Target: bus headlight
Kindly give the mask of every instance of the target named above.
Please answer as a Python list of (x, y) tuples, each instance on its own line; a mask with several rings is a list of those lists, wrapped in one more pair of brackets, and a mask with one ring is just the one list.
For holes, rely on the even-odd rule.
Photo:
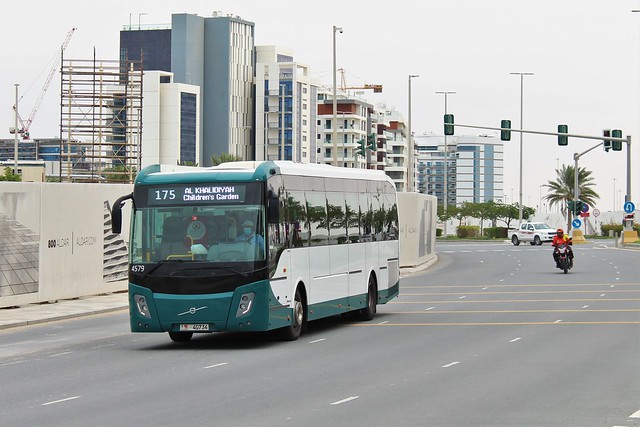
[(151, 318), (151, 315), (147, 304), (146, 299), (144, 296), (136, 294), (135, 296), (134, 294), (134, 301), (135, 301), (138, 312), (140, 315), (146, 318)]
[(247, 314), (251, 311), (255, 297), (255, 293), (251, 292), (250, 293), (246, 293), (241, 296), (239, 304), (237, 309), (236, 316), (237, 317), (243, 316)]

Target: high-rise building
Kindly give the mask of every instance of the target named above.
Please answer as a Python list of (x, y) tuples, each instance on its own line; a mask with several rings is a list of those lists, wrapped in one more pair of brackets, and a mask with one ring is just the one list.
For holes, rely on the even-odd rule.
[[(255, 152), (252, 141), (254, 103), (253, 94), (254, 64), (254, 24), (234, 15), (224, 15), (216, 12), (210, 18), (189, 14), (173, 14), (170, 29), (161, 29), (156, 26), (128, 26), (121, 33), (121, 58), (142, 58), (144, 71), (161, 70), (173, 73), (173, 83), (182, 83), (200, 87), (199, 108), (201, 115), (198, 126), (199, 153), (200, 165), (205, 166), (211, 165), (211, 157), (229, 153), (247, 160), (253, 160)], [(162, 83), (167, 83), (168, 76), (161, 74)]]
[[(459, 206), (464, 202), (480, 203), (489, 201), (504, 202), (503, 175), (503, 144), (495, 135), (461, 136), (447, 137), (447, 204)], [(435, 195), (439, 204), (443, 204), (444, 198), (444, 191), (445, 137), (441, 135), (422, 135), (414, 137), (418, 152), (417, 157), (417, 192)]]
[(251, 143), (251, 138), (254, 121), (253, 113), (254, 109), (253, 87), (254, 71), (254, 24), (234, 15), (221, 15), (216, 13), (211, 17), (205, 17), (189, 14), (172, 14), (171, 67), (175, 83), (185, 83), (200, 86), (201, 90), (202, 121), (202, 165), (206, 166), (211, 165), (211, 157), (227, 153), (249, 160), (254, 160), (254, 150)]
[(124, 28), (120, 33), (120, 61), (131, 60), (142, 61), (143, 65), (143, 70), (148, 71), (148, 70), (171, 71), (171, 30), (168, 25), (161, 25), (145, 26), (145, 27), (129, 25)]
[(309, 66), (295, 62), (292, 54), (284, 49), (273, 46), (256, 46), (255, 107), (256, 111), (255, 124), (255, 160), (292, 160), (304, 163), (316, 163), (317, 157), (316, 139), (317, 131), (317, 106), (319, 81), (310, 77)]

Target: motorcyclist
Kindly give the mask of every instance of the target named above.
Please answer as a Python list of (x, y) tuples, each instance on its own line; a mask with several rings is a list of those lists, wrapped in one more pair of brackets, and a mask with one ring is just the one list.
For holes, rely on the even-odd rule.
[(563, 232), (565, 231), (561, 228), (556, 229), (556, 235), (553, 237), (551, 245), (554, 247), (553, 256), (557, 267), (559, 267), (559, 260), (558, 247), (563, 244), (567, 245), (568, 252), (570, 263), (570, 267), (574, 266), (573, 265), (573, 261), (574, 255), (571, 247), (572, 243), (572, 239), (567, 235)]

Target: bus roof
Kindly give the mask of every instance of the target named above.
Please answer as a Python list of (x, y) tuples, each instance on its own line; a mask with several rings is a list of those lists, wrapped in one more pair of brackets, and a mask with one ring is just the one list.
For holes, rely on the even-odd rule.
[(283, 175), (329, 177), (370, 180), (375, 181), (387, 181), (393, 184), (392, 180), (382, 171), (377, 170), (359, 169), (336, 167), (324, 164), (308, 164), (289, 161), (240, 161), (223, 163), (217, 166), (209, 167), (200, 167), (169, 165), (151, 165), (141, 170), (136, 179), (136, 184), (159, 184), (192, 182), (229, 181), (263, 181), (272, 175)]

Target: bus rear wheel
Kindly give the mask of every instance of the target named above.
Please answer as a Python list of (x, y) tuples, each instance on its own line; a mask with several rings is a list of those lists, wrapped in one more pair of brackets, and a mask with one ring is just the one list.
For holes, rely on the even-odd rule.
[(169, 336), (172, 341), (175, 342), (186, 342), (190, 341), (193, 335), (193, 332), (169, 332)]
[(367, 302), (367, 306), (358, 312), (358, 318), (364, 321), (368, 321), (373, 319), (377, 311), (377, 294), (376, 283), (372, 276), (370, 276), (368, 283)]
[(294, 298), (293, 305), (293, 316), (291, 325), (281, 329), (280, 332), (280, 336), (283, 340), (290, 341), (297, 340), (301, 333), (305, 322), (305, 311), (306, 309), (300, 288), (297, 288)]

